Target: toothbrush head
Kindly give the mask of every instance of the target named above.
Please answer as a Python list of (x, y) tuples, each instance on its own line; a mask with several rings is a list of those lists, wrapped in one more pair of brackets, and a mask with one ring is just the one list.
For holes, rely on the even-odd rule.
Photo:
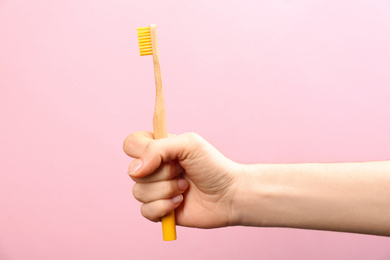
[(151, 37), (150, 27), (140, 27), (138, 28), (137, 28), (140, 56), (152, 55), (153, 53)]

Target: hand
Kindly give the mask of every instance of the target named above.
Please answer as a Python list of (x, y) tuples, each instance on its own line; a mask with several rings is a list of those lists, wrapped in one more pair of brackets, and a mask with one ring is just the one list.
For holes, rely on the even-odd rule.
[[(124, 150), (127, 155), (136, 158), (129, 167), (129, 175), (136, 182), (133, 187), (133, 196), (142, 203), (141, 212), (144, 217), (152, 221), (158, 221), (165, 215), (176, 208), (176, 225), (203, 228), (213, 228), (233, 225), (231, 203), (233, 197), (239, 183), (239, 164), (233, 162), (225, 157), (211, 145), (198, 135), (190, 133), (157, 140), (153, 140), (153, 132), (137, 132), (127, 137), (124, 143)], [(171, 165), (171, 171), (162, 171), (162, 165)]]

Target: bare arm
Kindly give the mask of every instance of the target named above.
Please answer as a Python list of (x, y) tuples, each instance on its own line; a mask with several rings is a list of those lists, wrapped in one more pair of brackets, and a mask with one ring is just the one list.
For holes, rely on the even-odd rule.
[(233, 208), (235, 223), (239, 225), (274, 227), (287, 227), (352, 232), (390, 236), (390, 160), (380, 162), (317, 164), (243, 165), (240, 184), (234, 197)]

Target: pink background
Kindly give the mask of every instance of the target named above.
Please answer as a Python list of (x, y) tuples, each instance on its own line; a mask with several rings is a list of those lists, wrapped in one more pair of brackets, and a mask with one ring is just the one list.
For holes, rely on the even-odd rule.
[(156, 23), (158, 27), (169, 131), (177, 134), (190, 131), (199, 133), (229, 157), (242, 163), (339, 162), (390, 159), (390, 1), (280, 1), (164, 1), (20, 0), (0, 0), (0, 259), (310, 259), (390, 259), (390, 238), (330, 232), (269, 228), (251, 228), (239, 227), (209, 230), (178, 228), (178, 241), (162, 242), (160, 225), (149, 222), (139, 214), (139, 204), (131, 195), (132, 183), (126, 173), (130, 159), (122, 152), (122, 142), (127, 135), (135, 131), (151, 129), (154, 98), (154, 83), (151, 57), (138, 57), (136, 27)]

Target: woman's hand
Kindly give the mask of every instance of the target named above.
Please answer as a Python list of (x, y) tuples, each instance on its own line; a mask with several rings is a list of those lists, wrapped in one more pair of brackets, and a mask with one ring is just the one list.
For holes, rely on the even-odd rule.
[[(202, 228), (213, 228), (234, 225), (235, 221), (232, 217), (231, 201), (239, 184), (240, 166), (227, 158), (197, 134), (189, 133), (157, 140), (153, 140), (153, 132), (136, 132), (125, 139), (124, 144), (124, 152), (135, 159), (129, 167), (129, 174), (135, 182), (133, 189), (134, 197), (142, 203), (141, 212), (144, 217), (152, 221), (158, 221), (165, 215), (175, 209), (177, 225)], [(161, 170), (166, 165), (170, 165), (170, 171)]]

